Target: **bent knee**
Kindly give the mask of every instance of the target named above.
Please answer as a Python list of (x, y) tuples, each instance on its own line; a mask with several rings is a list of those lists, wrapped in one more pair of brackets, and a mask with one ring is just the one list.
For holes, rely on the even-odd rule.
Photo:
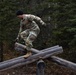
[(29, 38), (32, 42), (33, 41), (35, 40), (37, 36), (32, 34), (29, 36)]

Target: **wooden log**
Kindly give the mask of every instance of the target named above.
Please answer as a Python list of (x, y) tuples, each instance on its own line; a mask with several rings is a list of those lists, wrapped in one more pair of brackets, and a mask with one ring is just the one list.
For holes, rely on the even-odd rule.
[[(43, 52), (49, 50), (55, 49), (59, 47), (59, 45), (58, 45), (45, 49), (39, 51), (39, 50), (32, 48), (33, 52), (36, 53)], [(25, 49), (26, 46), (19, 43), (17, 43), (14, 45), (21, 47), (23, 49)], [(5, 63), (13, 61), (17, 59), (21, 59), (21, 57), (18, 57), (7, 61), (1, 62), (3, 63), (7, 62)]]
[[(62, 47), (59, 47), (55, 49), (48, 50), (43, 52), (39, 52), (39, 53), (35, 54), (27, 58), (27, 59), (24, 59), (23, 56), (19, 57), (18, 58), (12, 59), (11, 60), (8, 60), (0, 63), (0, 71), (5, 69), (14, 68), (14, 67), (21, 66), (21, 65), (28, 64), (40, 59), (44, 59), (50, 57), (51, 55), (55, 55), (61, 53), (63, 50)], [(48, 57), (45, 57), (46, 55), (50, 55)], [(44, 57), (45, 57), (45, 58)]]
[(51, 61), (52, 61), (57, 64), (61, 66), (66, 67), (68, 68), (76, 71), (76, 63), (71, 62), (61, 58), (55, 56), (51, 56)]
[[(26, 46), (22, 44), (16, 42), (15, 45), (15, 47), (20, 47), (18, 48), (26, 49)], [(59, 47), (59, 45), (58, 45), (45, 49), (43, 49), (42, 52), (45, 51), (50, 50), (48, 49), (53, 49), (54, 47), (54, 49)], [(31, 51), (35, 53), (39, 53), (40, 51), (36, 49), (32, 48), (31, 48), (30, 52)]]

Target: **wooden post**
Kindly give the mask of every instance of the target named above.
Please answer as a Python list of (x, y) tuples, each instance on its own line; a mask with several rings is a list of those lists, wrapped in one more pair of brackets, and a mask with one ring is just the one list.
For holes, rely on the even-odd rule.
[(0, 62), (4, 61), (3, 60), (3, 44), (1, 40), (0, 45)]
[(39, 60), (37, 63), (37, 74), (35, 75), (44, 75), (45, 65), (44, 61), (43, 60)]

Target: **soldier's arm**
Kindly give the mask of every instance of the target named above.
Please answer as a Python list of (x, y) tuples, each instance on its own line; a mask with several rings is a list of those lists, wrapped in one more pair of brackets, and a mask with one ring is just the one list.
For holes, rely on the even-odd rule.
[(31, 20), (35, 20), (42, 24), (42, 25), (46, 26), (46, 23), (39, 17), (34, 15), (30, 15), (29, 17)]

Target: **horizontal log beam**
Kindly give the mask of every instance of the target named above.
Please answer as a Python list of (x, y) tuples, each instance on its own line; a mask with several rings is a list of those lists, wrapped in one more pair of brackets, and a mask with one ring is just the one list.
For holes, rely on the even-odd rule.
[[(26, 46), (22, 44), (16, 42), (15, 45), (16, 48), (19, 48), (26, 49)], [(41, 50), (42, 52), (45, 51), (50, 50), (48, 49), (53, 49), (54, 47), (54, 49), (59, 47), (59, 45), (58, 45), (48, 48)], [(35, 53), (39, 53), (40, 51), (36, 49), (32, 48), (31, 48), (30, 52), (31, 51)]]
[[(12, 68), (26, 64), (28, 64), (40, 59), (44, 59), (49, 57), (53, 55), (59, 54), (59, 53), (63, 52), (63, 51), (62, 47), (57, 47), (59, 48), (51, 49), (49, 47), (49, 51), (47, 47), (46, 51), (42, 52), (38, 52), (38, 53), (31, 56), (26, 59), (23, 58), (23, 56), (9, 60), (5, 61), (0, 63), (0, 71), (6, 69)], [(37, 51), (38, 51), (38, 50), (37, 49)], [(47, 55), (48, 55), (48, 56), (47, 57)]]

